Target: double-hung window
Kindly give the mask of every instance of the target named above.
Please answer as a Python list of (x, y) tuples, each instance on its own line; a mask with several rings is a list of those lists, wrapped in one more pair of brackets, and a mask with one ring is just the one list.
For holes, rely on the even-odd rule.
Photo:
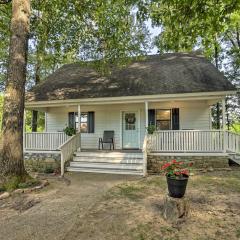
[[(82, 112), (81, 115), (80, 120), (80, 124), (81, 132), (84, 133), (94, 133), (95, 123), (95, 118), (94, 120), (95, 115), (94, 112)], [(77, 131), (78, 127), (79, 120), (78, 113), (76, 112), (70, 112), (69, 115), (69, 127), (72, 127), (76, 129)]]

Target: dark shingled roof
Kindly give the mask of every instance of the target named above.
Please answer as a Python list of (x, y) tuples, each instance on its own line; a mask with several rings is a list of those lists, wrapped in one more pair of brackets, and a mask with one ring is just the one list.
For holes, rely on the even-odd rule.
[(168, 53), (170, 54), (148, 56), (143, 60), (133, 62), (123, 69), (114, 70), (110, 76), (102, 76), (96, 71), (89, 67), (85, 67), (77, 63), (65, 65), (49, 76), (40, 84), (27, 93), (27, 101), (63, 100), (68, 99), (95, 98), (104, 97), (135, 96), (144, 95), (167, 94), (202, 92), (207, 92), (235, 90), (234, 86), (226, 79), (222, 73), (217, 70), (213, 64), (212, 64), (202, 56), (195, 53), (190, 54), (184, 53)]

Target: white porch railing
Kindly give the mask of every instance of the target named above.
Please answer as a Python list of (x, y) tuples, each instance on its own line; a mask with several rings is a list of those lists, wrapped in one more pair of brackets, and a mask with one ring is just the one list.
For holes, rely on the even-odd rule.
[(225, 152), (226, 150), (225, 135), (224, 131), (218, 130), (171, 130), (169, 131), (156, 131), (153, 135), (149, 135), (150, 145), (150, 150), (153, 152), (214, 152), (212, 153), (221, 152)]
[(24, 149), (27, 150), (44, 150), (48, 151), (52, 150), (57, 150), (63, 143), (67, 141), (70, 137), (68, 136), (63, 132), (33, 132), (29, 133), (25, 133), (24, 136)]
[(231, 151), (229, 152), (240, 153), (240, 134), (235, 133), (227, 131), (225, 133), (226, 150)]
[(70, 139), (61, 146), (60, 145), (59, 149), (61, 152), (61, 173), (62, 177), (64, 175), (65, 167), (65, 163), (71, 159), (73, 155), (74, 152), (79, 148), (80, 148), (80, 133), (77, 133), (77, 134), (71, 137), (70, 138)]

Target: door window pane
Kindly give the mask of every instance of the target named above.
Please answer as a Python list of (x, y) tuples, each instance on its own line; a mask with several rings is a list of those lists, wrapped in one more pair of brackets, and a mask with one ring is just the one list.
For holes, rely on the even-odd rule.
[(125, 130), (135, 130), (136, 128), (136, 118), (135, 113), (126, 113), (125, 116)]

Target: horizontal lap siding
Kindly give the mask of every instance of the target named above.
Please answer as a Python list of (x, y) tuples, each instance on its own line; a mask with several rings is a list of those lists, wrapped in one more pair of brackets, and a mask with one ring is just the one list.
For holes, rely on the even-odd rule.
[(179, 108), (180, 125), (180, 129), (188, 129), (205, 130), (210, 129), (210, 121), (209, 110), (209, 106), (206, 101), (191, 101), (177, 102), (173, 101), (173, 102), (151, 103), (149, 104), (149, 108), (160, 109), (164, 109)]
[[(115, 144), (117, 149), (121, 149), (121, 139), (120, 116), (120, 111), (140, 111), (140, 146), (141, 148), (143, 143), (145, 132), (145, 114), (144, 103), (140, 104), (129, 104), (97, 106), (81, 106), (81, 112), (94, 111), (95, 113), (95, 133), (85, 134), (84, 132), (82, 135), (82, 148), (98, 148), (98, 141), (99, 137), (102, 137), (104, 130), (115, 130)], [(149, 109), (154, 108), (158, 109), (165, 108), (180, 108), (180, 129), (209, 129), (209, 108), (205, 101), (201, 101), (189, 103), (187, 102), (149, 103)], [(62, 131), (68, 124), (68, 112), (77, 111), (77, 107), (65, 107), (61, 108), (49, 108), (47, 115), (47, 131), (52, 132)]]

